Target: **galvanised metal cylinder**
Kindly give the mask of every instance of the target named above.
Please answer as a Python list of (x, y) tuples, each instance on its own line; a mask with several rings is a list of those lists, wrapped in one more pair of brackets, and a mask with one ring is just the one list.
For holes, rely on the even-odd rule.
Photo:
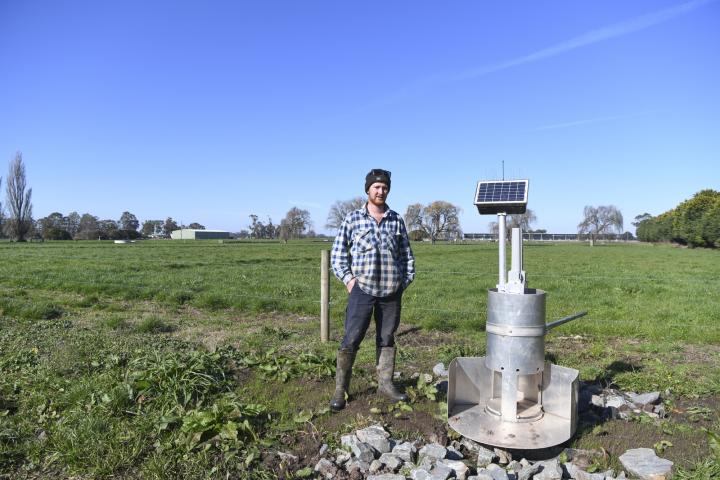
[(546, 295), (544, 291), (537, 289), (525, 289), (525, 294), (513, 294), (501, 292), (491, 288), (488, 292), (488, 318), (486, 326), (487, 346), (486, 367), (494, 371), (512, 373), (523, 375), (535, 374), (544, 370), (545, 337), (545, 305)]

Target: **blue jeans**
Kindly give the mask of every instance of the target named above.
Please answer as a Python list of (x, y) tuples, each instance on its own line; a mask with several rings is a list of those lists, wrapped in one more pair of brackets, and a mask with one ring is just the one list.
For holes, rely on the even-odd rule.
[(346, 310), (345, 327), (345, 333), (340, 348), (355, 351), (359, 348), (369, 326), (371, 318), (374, 314), (376, 329), (376, 344), (377, 348), (394, 346), (394, 335), (399, 325), (401, 308), (402, 289), (386, 297), (375, 297), (364, 292), (356, 282), (349, 296)]

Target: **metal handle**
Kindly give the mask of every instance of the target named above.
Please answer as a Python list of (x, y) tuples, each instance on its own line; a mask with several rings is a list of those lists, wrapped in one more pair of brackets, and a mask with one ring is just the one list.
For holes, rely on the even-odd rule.
[(554, 328), (571, 321), (586, 315), (589, 312), (585, 311), (580, 312), (560, 319), (547, 324), (546, 324), (545, 328), (547, 332)]

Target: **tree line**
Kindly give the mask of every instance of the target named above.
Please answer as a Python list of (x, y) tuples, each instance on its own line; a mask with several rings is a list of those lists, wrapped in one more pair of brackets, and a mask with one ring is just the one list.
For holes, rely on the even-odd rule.
[[(180, 225), (171, 217), (161, 220), (146, 220), (141, 224), (135, 215), (127, 211), (123, 212), (118, 220), (102, 219), (89, 213), (70, 212), (67, 216), (57, 211), (36, 221), (32, 217), (32, 189), (27, 186), (25, 167), (21, 152), (17, 152), (10, 165), (6, 182), (6, 205), (0, 204), (0, 236), (4, 235), (16, 241), (23, 241), (31, 237), (49, 240), (71, 240), (167, 238), (172, 231), (182, 228), (205, 229), (203, 225), (193, 222), (188, 225)], [(638, 240), (652, 242), (674, 242), (695, 247), (720, 247), (720, 192), (708, 189), (699, 192), (690, 199), (683, 202), (674, 209), (654, 217), (647, 213), (634, 217)], [(404, 217), (411, 241), (457, 240), (463, 237), (459, 217), (462, 209), (449, 202), (439, 200), (426, 205), (415, 203), (407, 207)], [(249, 216), (251, 223), (248, 228), (235, 234), (239, 238), (287, 240), (293, 238), (316, 237), (309, 211), (293, 206), (278, 225), (269, 218), (265, 224), (255, 213)], [(621, 234), (623, 229), (623, 216), (619, 209), (613, 205), (601, 206), (585, 206), (582, 221), (578, 226), (578, 233), (590, 234), (591, 242), (599, 234)], [(337, 231), (348, 213), (364, 205), (366, 198), (359, 196), (343, 201), (336, 201), (330, 208), (325, 227)], [(507, 216), (506, 227), (508, 231), (515, 226), (526, 232), (544, 232), (544, 230), (532, 230), (531, 224), (538, 219), (530, 208), (523, 214)], [(497, 221), (489, 224), (492, 233), (498, 233)], [(622, 237), (633, 238), (628, 231)]]
[(710, 189), (706, 189), (697, 193), (691, 198), (682, 202), (675, 208), (656, 216), (645, 213), (636, 217), (636, 233), (639, 240), (650, 242), (672, 242), (693, 247), (720, 247), (720, 192)]

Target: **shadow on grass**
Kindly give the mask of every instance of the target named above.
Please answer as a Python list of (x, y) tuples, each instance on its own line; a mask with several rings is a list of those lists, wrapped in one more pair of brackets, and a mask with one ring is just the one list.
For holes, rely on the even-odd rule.
[(609, 386), (615, 386), (614, 379), (619, 374), (629, 372), (639, 372), (643, 370), (642, 366), (626, 362), (621, 360), (617, 360), (612, 362), (602, 373), (596, 376), (592, 383)]

